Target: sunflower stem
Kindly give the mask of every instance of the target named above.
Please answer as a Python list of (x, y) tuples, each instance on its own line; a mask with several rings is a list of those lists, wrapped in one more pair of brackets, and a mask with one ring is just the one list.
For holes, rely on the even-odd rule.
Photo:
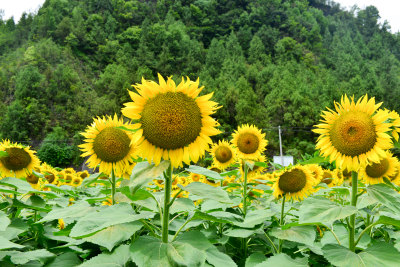
[(111, 175), (111, 188), (112, 186), (111, 190), (112, 200), (112, 205), (116, 204), (115, 203), (115, 199), (116, 185), (115, 179), (114, 166), (112, 166)]
[(164, 176), (165, 177), (164, 198), (164, 206), (162, 218), (163, 222), (162, 227), (162, 242), (167, 243), (168, 243), (168, 236), (169, 230), (168, 232), (169, 222), (169, 214), (171, 191), (172, 179), (173, 169), (171, 165), (170, 165), (167, 171)]
[(247, 212), (247, 180), (248, 170), (249, 168), (245, 161), (244, 162), (244, 176), (243, 193), (243, 213), (244, 217), (246, 216)]
[[(286, 197), (284, 193), (282, 200), (281, 213), (280, 224), (281, 228), (284, 224), (284, 210)], [(281, 239), (279, 239), (279, 242), (278, 253), (281, 253), (282, 251), (283, 240)]]
[[(355, 224), (355, 218), (356, 214), (352, 214), (350, 217), (349, 228), (349, 249), (354, 252), (355, 250)], [(356, 207), (357, 201), (357, 193), (358, 177), (358, 173), (354, 171), (352, 171), (352, 187), (351, 202), (351, 206), (352, 206)]]

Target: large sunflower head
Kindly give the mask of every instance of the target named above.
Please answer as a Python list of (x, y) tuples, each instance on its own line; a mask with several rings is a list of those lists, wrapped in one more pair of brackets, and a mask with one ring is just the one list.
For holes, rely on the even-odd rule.
[(335, 107), (336, 111), (332, 110), (324, 111), (322, 117), (322, 123), (318, 124), (313, 131), (320, 134), (316, 146), (322, 155), (329, 158), (331, 162), (335, 161), (338, 167), (347, 169), (351, 171), (357, 171), (361, 164), (368, 164), (371, 162), (379, 162), (381, 158), (385, 157), (385, 150), (393, 147), (390, 135), (386, 132), (390, 131), (391, 123), (387, 123), (389, 118), (388, 112), (381, 111), (377, 111), (381, 104), (375, 104), (375, 98), (368, 99), (367, 94), (355, 102), (353, 98), (349, 99), (347, 96), (343, 96), (340, 103), (335, 102)]
[(84, 144), (78, 145), (83, 153), (81, 156), (84, 157), (89, 156), (87, 163), (90, 168), (95, 168), (99, 165), (99, 171), (104, 173), (110, 175), (113, 167), (116, 176), (121, 177), (129, 166), (133, 159), (136, 155), (137, 151), (135, 144), (131, 142), (132, 138), (131, 132), (123, 130), (117, 127), (124, 127), (129, 129), (133, 129), (131, 124), (125, 123), (115, 115), (112, 117), (106, 117), (94, 119), (92, 125), (88, 126), (85, 132), (81, 133), (86, 139)]
[(213, 165), (218, 168), (222, 170), (226, 169), (228, 167), (236, 162), (236, 153), (230, 143), (224, 140), (213, 144), (210, 150), (211, 155), (213, 159)]
[(30, 150), (30, 147), (26, 147), (22, 145), (17, 143), (13, 143), (8, 140), (3, 140), (0, 144), (0, 151), (3, 151), (7, 152), (7, 156), (0, 157), (0, 172), (3, 177), (15, 177), (19, 178), (24, 177), (32, 173), (32, 170), (40, 166), (40, 161), (36, 156), (34, 151)]
[(237, 154), (239, 159), (248, 159), (252, 160), (256, 159), (261, 156), (268, 142), (265, 138), (265, 134), (261, 133), (259, 129), (253, 125), (248, 125), (246, 124), (241, 126), (233, 133), (232, 138), (233, 136), (232, 142), (236, 149)]
[(203, 156), (211, 141), (210, 136), (215, 135), (221, 132), (215, 128), (220, 124), (210, 116), (219, 108), (217, 103), (209, 100), (213, 94), (198, 96), (203, 87), (199, 87), (199, 79), (195, 82), (188, 79), (186, 81), (182, 78), (181, 83), (177, 85), (170, 77), (166, 80), (159, 74), (159, 84), (153, 81), (148, 81), (142, 78), (142, 83), (134, 86), (137, 93), (129, 91), (130, 96), (133, 102), (124, 103), (125, 107), (122, 110), (123, 115), (137, 122), (134, 127), (139, 129), (134, 135), (133, 141), (138, 141), (140, 155), (145, 158), (150, 162), (153, 161), (157, 166), (163, 157), (164, 160), (170, 160), (173, 167), (182, 166), (182, 162), (188, 164), (192, 161), (197, 162), (199, 158)]
[(398, 161), (390, 152), (386, 152), (387, 156), (383, 158), (377, 163), (373, 162), (369, 164), (364, 167), (360, 168), (360, 177), (365, 184), (371, 184), (384, 183), (383, 178), (385, 177), (389, 179), (396, 176), (397, 167)]
[(306, 197), (310, 194), (316, 190), (312, 187), (318, 182), (314, 178), (310, 170), (303, 166), (294, 166), (278, 173), (274, 184), (272, 187), (274, 197), (279, 198), (280, 196), (285, 195), (287, 199), (301, 200)]

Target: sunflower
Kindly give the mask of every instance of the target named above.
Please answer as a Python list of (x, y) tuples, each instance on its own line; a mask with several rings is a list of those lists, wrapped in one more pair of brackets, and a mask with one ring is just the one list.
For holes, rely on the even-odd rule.
[(224, 170), (236, 162), (236, 155), (235, 151), (229, 142), (228, 142), (224, 140), (213, 144), (210, 150), (210, 153), (213, 159), (213, 165), (221, 170)]
[(321, 180), (324, 173), (322, 167), (317, 164), (308, 164), (304, 166), (307, 167), (311, 172), (314, 178), (319, 181)]
[(74, 176), (74, 177), (70, 183), (71, 185), (76, 187), (81, 185), (83, 180), (82, 179), (82, 178), (78, 176)]
[(390, 131), (391, 123), (385, 123), (389, 118), (388, 112), (376, 112), (381, 104), (375, 104), (375, 98), (368, 99), (367, 94), (354, 103), (354, 98), (349, 99), (347, 96), (342, 97), (340, 103), (335, 102), (336, 111), (329, 109), (323, 112), (321, 124), (316, 125), (317, 128), (312, 130), (320, 135), (317, 140), (316, 148), (319, 149), (322, 155), (329, 158), (330, 162), (336, 161), (336, 166), (347, 169), (350, 171), (357, 171), (361, 164), (368, 164), (371, 162), (379, 163), (380, 159), (386, 156), (384, 151), (392, 147), (391, 136), (385, 132)]
[(301, 200), (310, 194), (314, 191), (313, 187), (318, 182), (313, 176), (310, 170), (304, 166), (297, 165), (282, 171), (277, 174), (276, 180), (272, 187), (274, 191), (273, 194), (275, 198), (279, 198), (280, 196), (285, 195), (286, 199)]
[(116, 114), (113, 118), (109, 116), (95, 119), (92, 125), (87, 127), (85, 132), (81, 133), (85, 138), (86, 143), (79, 146), (83, 152), (82, 157), (90, 156), (87, 161), (90, 168), (96, 168), (99, 164), (99, 171), (107, 175), (110, 175), (113, 169), (116, 176), (121, 177), (129, 166), (133, 161), (132, 157), (136, 157), (136, 146), (131, 142), (132, 138), (131, 132), (122, 130), (116, 127), (124, 127), (129, 129), (133, 129), (131, 124), (124, 123), (122, 119), (118, 119)]
[(237, 154), (239, 159), (244, 159), (255, 160), (260, 157), (266, 146), (268, 142), (265, 138), (265, 134), (262, 134), (260, 130), (253, 125), (246, 124), (241, 126), (233, 133), (232, 138), (233, 136), (232, 142), (236, 149)]
[(203, 182), (205, 178), (205, 177), (206, 176), (195, 173), (191, 173), (190, 172), (189, 177), (192, 182)]
[[(259, 166), (254, 164), (253, 168), (248, 170), (248, 174), (247, 176), (248, 182), (250, 182), (254, 180), (254, 177), (259, 175), (259, 174), (264, 172), (266, 168), (262, 166)], [(266, 161), (266, 157), (263, 155), (262, 155), (258, 157), (253, 161), (254, 160), (246, 160), (252, 163), (260, 162), (261, 163), (265, 163)], [(241, 168), (240, 167), (241, 178), (243, 181), (244, 175), (244, 161), (242, 161)]]
[(373, 184), (384, 183), (383, 178), (385, 177), (389, 179), (393, 176), (393, 178), (396, 174), (396, 169), (398, 162), (392, 155), (390, 152), (386, 152), (387, 156), (379, 161), (378, 163), (372, 163), (360, 169), (360, 177), (366, 185), (367, 184)]
[(323, 170), (323, 172), (322, 176), (320, 180), (320, 183), (324, 183), (330, 187), (332, 187), (336, 186), (340, 182), (338, 177), (336, 173), (336, 172), (329, 170)]
[(88, 177), (89, 177), (89, 172), (87, 170), (83, 170), (85, 171), (77, 172), (77, 176), (78, 176), (82, 179), (84, 179)]
[(40, 161), (36, 155), (34, 151), (30, 150), (30, 146), (26, 147), (22, 145), (17, 143), (13, 143), (8, 140), (3, 140), (0, 144), (0, 151), (7, 152), (7, 156), (0, 157), (0, 172), (3, 177), (15, 177), (19, 178), (24, 177), (32, 173), (32, 170), (40, 166)]
[(134, 134), (133, 142), (138, 141), (139, 152), (142, 157), (158, 165), (162, 158), (165, 160), (170, 160), (172, 167), (177, 167), (182, 166), (182, 162), (188, 164), (192, 161), (197, 162), (199, 158), (203, 156), (211, 141), (210, 136), (216, 135), (221, 132), (215, 128), (219, 125), (211, 116), (219, 107), (217, 103), (210, 100), (213, 93), (202, 96), (198, 96), (203, 87), (198, 88), (199, 80), (195, 82), (188, 79), (185, 81), (182, 77), (182, 82), (177, 86), (169, 76), (166, 82), (162, 76), (158, 73), (159, 83), (142, 79), (142, 83), (134, 86), (138, 93), (128, 91), (133, 102), (124, 103), (125, 106), (122, 110), (123, 115), (138, 122), (133, 126), (138, 129)]

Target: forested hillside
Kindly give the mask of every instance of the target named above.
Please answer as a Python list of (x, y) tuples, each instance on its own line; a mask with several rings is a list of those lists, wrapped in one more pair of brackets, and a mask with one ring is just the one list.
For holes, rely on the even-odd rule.
[(200, 76), (200, 83), (205, 86), (204, 92), (215, 91), (215, 100), (223, 106), (216, 116), (225, 132), (220, 137), (228, 136), (241, 123), (250, 123), (264, 129), (270, 142), (267, 148), (270, 155), (278, 152), (277, 126), (282, 125), (285, 152), (294, 155), (313, 152), (315, 137), (309, 129), (319, 120), (320, 111), (332, 106), (333, 100), (339, 100), (342, 94), (360, 96), (366, 93), (385, 103), (385, 107), (400, 111), (400, 79), (400, 35), (390, 33), (390, 25), (378, 23), (379, 13), (372, 5), (363, 10), (344, 11), (338, 4), (328, 0), (254, 0), (230, 1), (224, 0), (148, 1), (100, 0), (47, 0), (37, 14), (24, 14), (18, 23), (0, 18), (0, 137), (17, 141), (24, 141), (38, 148), (43, 144), (49, 146), (38, 155), (46, 155), (46, 151), (63, 151), (61, 161), (67, 164), (74, 156), (73, 144), (79, 142), (78, 133), (91, 123), (93, 116), (119, 113), (123, 103), (129, 101), (126, 89), (143, 78), (156, 79), (158, 73), (179, 80), (183, 75), (195, 79)]

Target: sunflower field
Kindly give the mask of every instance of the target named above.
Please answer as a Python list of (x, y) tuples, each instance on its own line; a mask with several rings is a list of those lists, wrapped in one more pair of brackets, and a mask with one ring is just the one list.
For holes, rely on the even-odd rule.
[(124, 104), (121, 117), (114, 115), (98, 117), (81, 134), (85, 140), (79, 147), (90, 171), (77, 171), (72, 168), (61, 169), (40, 161), (30, 147), (4, 140), (0, 143), (0, 192), (2, 199), (0, 205), (0, 266), (137, 266), (141, 267), (166, 266), (266, 267), (273, 266), (399, 266), (400, 252), (400, 163), (390, 150), (399, 143), (400, 117), (396, 112), (382, 108), (382, 103), (376, 103), (374, 97), (364, 96), (358, 99), (344, 95), (339, 102), (334, 102), (334, 109), (322, 111), (320, 123), (314, 126), (313, 131), (319, 135), (316, 143), (317, 153), (287, 167), (271, 164), (264, 154), (269, 145), (262, 130), (251, 124), (240, 125), (228, 140), (217, 138), (222, 132), (214, 114), (224, 108), (213, 100), (213, 93), (203, 94), (199, 82), (184, 78), (177, 85), (171, 77), (165, 79), (159, 74), (157, 82), (143, 79), (128, 92), (132, 101)]

